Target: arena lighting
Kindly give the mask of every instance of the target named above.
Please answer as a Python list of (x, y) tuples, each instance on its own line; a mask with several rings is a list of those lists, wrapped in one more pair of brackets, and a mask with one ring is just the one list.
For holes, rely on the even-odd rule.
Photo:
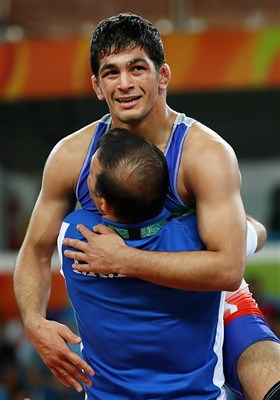
[(22, 26), (16, 25), (10, 25), (12, 26), (7, 26), (7, 27), (3, 29), (3, 31), (1, 35), (2, 36), (2, 40), (13, 42), (20, 41), (24, 36), (24, 30)]
[(155, 25), (158, 30), (161, 34), (166, 35), (170, 34), (174, 30), (174, 26), (172, 21), (168, 19), (160, 19), (156, 21)]

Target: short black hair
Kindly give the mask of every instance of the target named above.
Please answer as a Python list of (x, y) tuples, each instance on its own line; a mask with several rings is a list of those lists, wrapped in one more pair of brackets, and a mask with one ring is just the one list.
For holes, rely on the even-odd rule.
[(143, 138), (136, 135), (125, 129), (116, 128), (112, 128), (101, 137), (96, 155), (101, 166), (102, 170), (96, 177), (96, 185), (93, 189), (96, 196), (103, 197), (112, 205), (116, 217), (122, 222), (134, 223), (153, 218), (161, 212), (167, 193), (169, 181), (168, 167), (164, 154), (155, 146)]
[(143, 48), (149, 57), (154, 63), (157, 70), (164, 64), (165, 60), (163, 45), (159, 32), (151, 22), (144, 18), (135, 14), (129, 13), (121, 13), (117, 15), (103, 20), (98, 25), (92, 36), (90, 46), (90, 61), (93, 74), (97, 77), (99, 72), (100, 63), (100, 59), (112, 53), (118, 53), (124, 50), (129, 46)]

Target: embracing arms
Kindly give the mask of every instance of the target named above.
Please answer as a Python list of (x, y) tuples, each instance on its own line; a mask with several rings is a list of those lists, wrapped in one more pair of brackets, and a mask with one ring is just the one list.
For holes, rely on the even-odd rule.
[(246, 218), (240, 194), (240, 177), (237, 160), (231, 147), (213, 132), (204, 127), (196, 126), (187, 138), (180, 168), (178, 187), (183, 187), (180, 194), (182, 198), (189, 196), (195, 198), (199, 231), (201, 237), (207, 247), (207, 251), (183, 252), (172, 253), (168, 252), (155, 252), (138, 250), (126, 246), (123, 241), (110, 230), (103, 226), (98, 226), (94, 229), (95, 233), (82, 226), (78, 228), (88, 240), (88, 244), (65, 238), (65, 244), (81, 249), (85, 254), (68, 251), (64, 254), (87, 264), (76, 267), (81, 271), (93, 271), (97, 273), (118, 273), (143, 279), (159, 284), (176, 288), (188, 290), (236, 290), (239, 286), (242, 279), (245, 265), (246, 223)]

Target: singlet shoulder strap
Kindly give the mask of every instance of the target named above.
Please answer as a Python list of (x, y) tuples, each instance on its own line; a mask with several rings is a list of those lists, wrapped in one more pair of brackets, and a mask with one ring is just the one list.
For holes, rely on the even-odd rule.
[(76, 195), (79, 202), (83, 208), (87, 208), (86, 205), (89, 202), (91, 202), (90, 197), (88, 193), (87, 183), (87, 179), (89, 172), (90, 165), (91, 159), (97, 148), (98, 142), (101, 136), (110, 128), (111, 122), (111, 115), (106, 113), (98, 122), (95, 131), (92, 136), (92, 138), (88, 148), (86, 156), (83, 163), (79, 177), (77, 182), (76, 191)]
[[(187, 209), (186, 206), (180, 197), (177, 186), (178, 173), (181, 160), (184, 143), (190, 128), (196, 121), (195, 119), (188, 117), (184, 114), (178, 114), (174, 123), (172, 131), (170, 136), (169, 141), (165, 150), (165, 154), (168, 166), (169, 171), (169, 175), (171, 194), (176, 200), (177, 204), (180, 208), (178, 214), (180, 215), (182, 212), (181, 208)], [(172, 208), (166, 207), (170, 209)]]

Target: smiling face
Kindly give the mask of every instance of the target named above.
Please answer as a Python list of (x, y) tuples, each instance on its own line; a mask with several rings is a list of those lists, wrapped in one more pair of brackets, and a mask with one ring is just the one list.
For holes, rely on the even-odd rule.
[(120, 122), (126, 124), (134, 124), (143, 120), (155, 107), (160, 94), (166, 89), (169, 78), (168, 72), (169, 72), (168, 66), (165, 64), (157, 71), (154, 64), (143, 49), (136, 47), (130, 47), (123, 51), (118, 53), (112, 53), (104, 57), (100, 61), (100, 66), (98, 78), (94, 76), (92, 78), (93, 87), (99, 99), (107, 102), (114, 122)]

